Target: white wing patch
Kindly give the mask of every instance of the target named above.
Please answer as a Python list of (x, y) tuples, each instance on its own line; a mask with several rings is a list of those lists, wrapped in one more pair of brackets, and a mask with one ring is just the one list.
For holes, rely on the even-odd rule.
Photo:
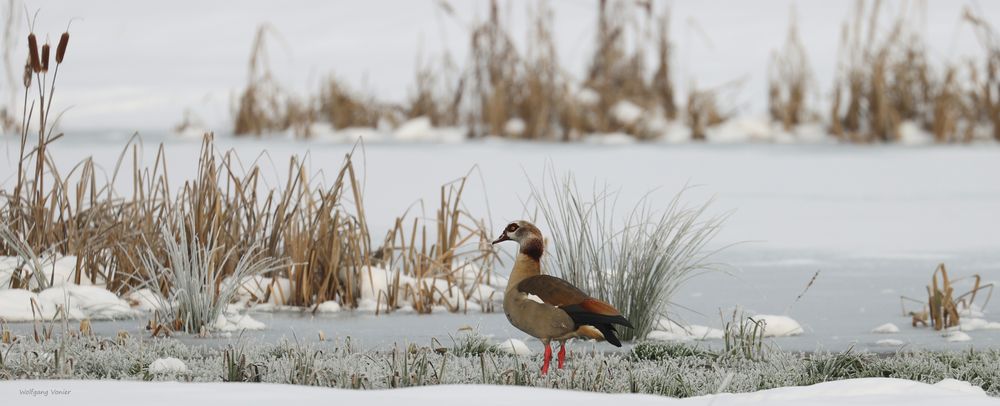
[(545, 302), (539, 297), (533, 294), (528, 293), (524, 293), (525, 297), (529, 300), (534, 301), (541, 304), (545, 304)]

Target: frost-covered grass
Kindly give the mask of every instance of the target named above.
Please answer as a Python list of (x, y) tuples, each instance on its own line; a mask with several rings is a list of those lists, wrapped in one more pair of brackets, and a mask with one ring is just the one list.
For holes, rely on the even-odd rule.
[[(204, 242), (194, 232), (194, 219), (177, 217), (171, 227), (164, 225), (161, 230), (160, 242), (166, 253), (165, 261), (158, 259), (155, 247), (151, 245), (142, 259), (145, 267), (152, 272), (146, 283), (156, 292), (168, 292), (166, 300), (160, 300), (158, 308), (164, 310), (172, 321), (178, 321), (186, 332), (196, 332), (203, 329), (223, 329), (227, 323), (224, 312), (245, 282), (252, 277), (281, 270), (287, 266), (287, 261), (262, 255), (259, 245), (255, 243), (235, 261), (235, 266), (229, 276), (234, 283), (217, 284), (223, 269), (222, 265), (236, 255), (234, 249), (223, 251), (217, 243), (215, 234), (210, 233)], [(161, 282), (161, 278), (171, 283)]]
[(635, 392), (687, 397), (720, 392), (748, 392), (780, 387), (808, 385), (835, 380), (869, 377), (893, 377), (934, 384), (947, 378), (969, 381), (995, 396), (1000, 394), (1000, 351), (934, 352), (902, 352), (887, 356), (856, 352), (804, 354), (773, 351), (760, 360), (678, 344), (640, 343), (629, 353), (570, 352), (566, 368), (541, 376), (538, 370), (541, 355), (519, 356), (490, 351), (474, 352), (440, 346), (401, 345), (391, 351), (366, 351), (348, 339), (334, 343), (260, 343), (241, 341), (227, 348), (187, 345), (172, 339), (155, 339), (83, 337), (51, 340), (38, 345), (26, 338), (0, 348), (0, 379), (79, 379), (176, 380), (202, 382), (247, 381), (311, 385), (341, 388), (374, 389), (443, 384), (484, 384), (517, 385), (616, 393)]
[(531, 185), (532, 200), (551, 239), (544, 261), (548, 272), (557, 272), (565, 279), (592, 295), (610, 303), (623, 312), (636, 328), (622, 330), (622, 338), (644, 337), (657, 326), (675, 292), (686, 280), (709, 268), (708, 257), (712, 252), (705, 248), (721, 228), (722, 218), (705, 215), (707, 205), (685, 207), (679, 194), (662, 206), (644, 196), (622, 220), (618, 220), (616, 206), (619, 197), (607, 189), (597, 190), (592, 197), (584, 196), (571, 176), (561, 180), (553, 174), (542, 185)]

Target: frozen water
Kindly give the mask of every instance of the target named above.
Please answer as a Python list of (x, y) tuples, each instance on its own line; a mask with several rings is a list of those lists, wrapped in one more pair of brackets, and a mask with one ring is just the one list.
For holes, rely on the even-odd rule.
[[(944, 261), (956, 277), (978, 273), (987, 281), (998, 280), (1000, 235), (1000, 183), (984, 174), (1000, 173), (1000, 148), (993, 146), (882, 147), (831, 145), (693, 145), (641, 144), (608, 146), (497, 142), (459, 144), (368, 144), (358, 162), (365, 176), (366, 209), (371, 230), (388, 230), (393, 220), (417, 199), (436, 202), (440, 186), (477, 164), (482, 178), (475, 173), (463, 196), (470, 213), (479, 213), (495, 226), (526, 216), (521, 201), (528, 196), (528, 182), (540, 183), (547, 163), (560, 172), (571, 170), (583, 188), (604, 182), (621, 191), (619, 206), (624, 207), (652, 189), (654, 201), (666, 201), (686, 185), (698, 185), (687, 192), (684, 200), (694, 205), (714, 197), (710, 213), (730, 215), (714, 246), (734, 245), (713, 258), (721, 271), (696, 277), (679, 291), (672, 311), (681, 324), (720, 328), (724, 314), (739, 306), (749, 313), (788, 316), (801, 323), (802, 335), (772, 339), (781, 348), (807, 350), (875, 347), (883, 337), (870, 330), (889, 321), (901, 327), (896, 338), (922, 348), (960, 348), (999, 345), (1000, 330), (982, 328), (1000, 320), (992, 302), (981, 309), (970, 309), (963, 328), (972, 341), (952, 343), (927, 328), (913, 328), (900, 308), (900, 296), (926, 297), (925, 288), (936, 265)], [(252, 334), (274, 338), (296, 331), (312, 338), (317, 328), (335, 325), (331, 336), (352, 336), (375, 345), (443, 339), (463, 325), (476, 326), (499, 339), (526, 337), (508, 325), (502, 315), (470, 312), (466, 315), (407, 315), (376, 316), (350, 311), (315, 316), (285, 312), (252, 315), (268, 327)], [(219, 137), (218, 148), (235, 148), (246, 161), (266, 150), (275, 168), (263, 167), (270, 185), (282, 185), (281, 170), (290, 155), (309, 153), (310, 170), (333, 174), (351, 146), (318, 142), (259, 141)], [(55, 161), (65, 173), (84, 157), (93, 155), (100, 168), (109, 172), (122, 147), (123, 137), (105, 134), (105, 139), (71, 134), (49, 147)], [(196, 156), (198, 141), (169, 139), (165, 146), (168, 162), (184, 162), (184, 158)], [(119, 327), (141, 334), (144, 320), (113, 323), (95, 322), (95, 329), (114, 335)], [(175, 165), (169, 169), (172, 186), (196, 175), (190, 165)], [(13, 161), (0, 161), (0, 179), (11, 179), (15, 169)], [(160, 139), (153, 135), (146, 142), (144, 160), (151, 163), (154, 149), (150, 144)], [(820, 272), (813, 286), (796, 300), (816, 270)], [(121, 176), (119, 190), (125, 193), (132, 188)]]

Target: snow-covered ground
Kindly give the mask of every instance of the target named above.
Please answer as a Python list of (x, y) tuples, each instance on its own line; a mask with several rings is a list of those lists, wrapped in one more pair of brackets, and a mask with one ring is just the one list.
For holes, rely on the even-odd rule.
[(649, 395), (627, 394), (611, 394), (509, 386), (463, 385), (449, 385), (387, 390), (347, 390), (271, 384), (146, 382), (124, 381), (84, 381), (66, 380), (0, 381), (0, 395), (21, 405), (47, 405), (55, 403), (100, 404), (104, 406), (133, 405), (137, 402), (148, 405), (206, 404), (310, 404), (335, 400), (339, 404), (380, 406), (384, 405), (435, 406), (474, 402), (478, 405), (545, 404), (598, 404), (714, 406), (757, 404), (799, 406), (850, 405), (876, 405), (937, 406), (943, 404), (960, 404), (965, 406), (1000, 405), (1000, 400), (988, 397), (982, 389), (961, 381), (945, 380), (933, 385), (891, 378), (865, 378), (823, 383), (805, 387), (786, 387), (745, 394), (719, 394), (680, 399)]

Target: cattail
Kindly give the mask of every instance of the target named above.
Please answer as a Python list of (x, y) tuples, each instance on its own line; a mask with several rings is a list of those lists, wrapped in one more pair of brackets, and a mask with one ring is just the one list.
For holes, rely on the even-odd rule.
[(49, 67), (50, 45), (47, 43), (42, 46), (41, 53), (41, 72), (47, 72)]
[(68, 32), (64, 32), (61, 36), (57, 47), (55, 59), (57, 64), (61, 64), (64, 58), (69, 39), (69, 35)]
[(42, 66), (40, 61), (37, 42), (35, 34), (31, 33), (33, 34), (29, 34), (28, 40), (29, 50), (29, 58), (31, 67), (33, 72), (37, 73), (41, 71)]
[(32, 77), (33, 71), (29, 60), (25, 65), (24, 69), (23, 82), (25, 88), (30, 88), (32, 83)]

